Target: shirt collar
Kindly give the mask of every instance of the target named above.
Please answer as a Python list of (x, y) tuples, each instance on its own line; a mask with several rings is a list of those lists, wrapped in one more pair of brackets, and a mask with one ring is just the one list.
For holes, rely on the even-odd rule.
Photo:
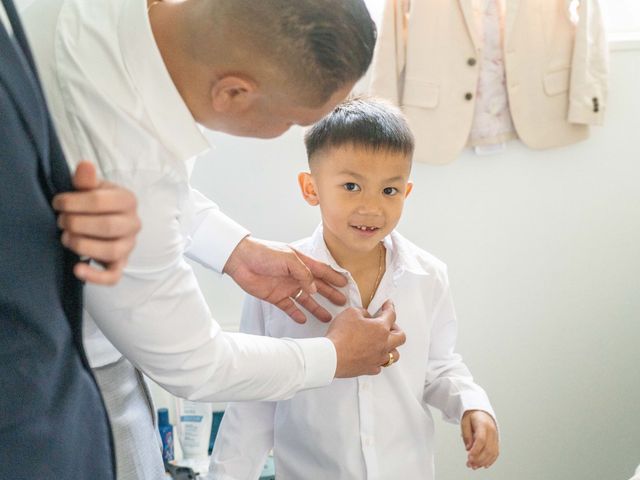
[(175, 86), (167, 70), (153, 36), (144, 0), (124, 0), (118, 26), (118, 34), (124, 62), (136, 89), (142, 100), (159, 139), (169, 150), (182, 160), (186, 160), (202, 153), (210, 148), (209, 144)]
[[(428, 271), (420, 260), (420, 250), (403, 237), (403, 236), (394, 230), (382, 240), (387, 252), (387, 272), (393, 274), (394, 284), (405, 272), (411, 274), (420, 276), (429, 275)], [(332, 256), (325, 242), (323, 235), (323, 226), (321, 223), (316, 229), (310, 238), (311, 255), (316, 259), (328, 264), (335, 270), (344, 274), (350, 273), (338, 264)]]

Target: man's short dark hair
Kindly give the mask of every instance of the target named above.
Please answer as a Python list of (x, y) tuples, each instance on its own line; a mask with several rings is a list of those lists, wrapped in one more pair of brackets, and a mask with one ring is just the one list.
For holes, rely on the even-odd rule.
[(371, 62), (376, 40), (376, 27), (363, 0), (216, 0), (217, 15), (224, 14), (219, 18), (229, 20), (227, 27), (230, 35), (241, 35), (250, 40), (253, 55), (263, 55), (291, 79), (291, 83), (297, 91), (319, 105), (327, 101), (332, 94), (349, 83), (354, 82), (364, 75)]
[(358, 97), (346, 100), (340, 104), (329, 114), (317, 123), (308, 129), (305, 135), (305, 144), (309, 160), (318, 152), (325, 149), (351, 145), (377, 150), (387, 150), (411, 156), (414, 149), (414, 138), (406, 119), (399, 109), (387, 102), (379, 99)]

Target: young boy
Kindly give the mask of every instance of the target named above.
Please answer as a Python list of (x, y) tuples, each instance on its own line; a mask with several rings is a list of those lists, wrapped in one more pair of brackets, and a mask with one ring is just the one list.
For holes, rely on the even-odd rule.
[[(336, 379), (329, 387), (305, 391), (286, 401), (234, 404), (227, 408), (215, 445), (210, 467), (216, 480), (257, 480), (269, 450), (273, 449), (278, 480), (367, 479), (433, 480), (434, 426), (428, 405), (440, 409), (448, 422), (461, 423), (469, 468), (489, 467), (498, 456), (498, 438), (493, 410), (485, 392), (475, 383), (460, 356), (455, 354), (456, 322), (445, 265), (395, 232), (405, 201), (413, 186), (409, 179), (414, 141), (407, 123), (397, 109), (374, 99), (347, 100), (307, 132), (305, 139), (311, 173), (301, 173), (298, 178), (303, 197), (311, 205), (321, 208), (322, 223), (311, 237), (293, 244), (295, 249), (328, 263), (349, 278), (344, 291), (351, 306), (365, 308), (373, 315), (388, 298), (394, 301), (398, 320), (407, 334), (407, 342), (401, 349), (402, 361), (396, 364), (399, 354), (394, 351), (381, 374), (374, 377), (365, 376), (352, 379)], [(284, 313), (267, 303), (247, 297), (240, 328), (247, 333), (296, 338), (323, 335), (328, 325), (312, 318), (302, 325), (291, 321)], [(318, 297), (327, 309), (337, 311), (335, 307)]]

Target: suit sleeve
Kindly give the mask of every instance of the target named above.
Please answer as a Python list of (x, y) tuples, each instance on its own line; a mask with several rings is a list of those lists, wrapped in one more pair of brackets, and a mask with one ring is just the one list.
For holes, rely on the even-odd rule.
[(384, 10), (377, 43), (372, 64), (370, 92), (386, 99), (399, 106), (402, 96), (402, 80), (404, 73), (406, 54), (406, 38), (409, 0), (385, 0)]
[[(273, 448), (274, 440), (274, 421), (276, 406), (276, 402), (248, 402), (246, 403), (232, 403), (226, 409), (211, 458), (210, 470), (216, 479), (225, 480), (254, 480), (259, 477), (269, 452)], [(268, 335), (263, 308), (269, 308), (255, 298), (248, 296), (244, 305), (240, 329), (244, 333), (260, 335)]]
[(457, 334), (457, 321), (446, 271), (440, 274), (441, 293), (434, 309), (429, 353), (423, 398), (424, 403), (433, 406), (441, 411), (445, 420), (451, 423), (458, 423), (466, 410), (482, 410), (487, 412), (495, 419), (495, 415), (487, 395), (483, 389), (473, 381), (473, 377), (459, 354), (454, 352)]
[(598, 0), (581, 0), (578, 9), (578, 18), (572, 64), (570, 87), (570, 101), (568, 119), (570, 123), (596, 125), (602, 125), (607, 104), (608, 90), (609, 60), (608, 46), (601, 7)]

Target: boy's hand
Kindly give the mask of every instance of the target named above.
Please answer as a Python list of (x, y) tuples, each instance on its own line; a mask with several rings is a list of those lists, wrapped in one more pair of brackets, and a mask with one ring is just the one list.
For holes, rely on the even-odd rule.
[(299, 304), (321, 321), (327, 322), (332, 319), (332, 315), (311, 296), (316, 292), (338, 305), (345, 305), (346, 297), (334, 287), (344, 287), (348, 283), (345, 277), (328, 266), (294, 250), (285, 244), (264, 241), (246, 237), (236, 246), (223, 269), (241, 288), (251, 295), (274, 305), (282, 310), (298, 323), (305, 323), (306, 317), (298, 307)]
[(94, 164), (87, 162), (80, 162), (73, 177), (73, 184), (77, 191), (63, 193), (55, 196), (52, 202), (53, 208), (59, 212), (58, 225), (63, 231), (61, 240), (64, 245), (78, 255), (88, 257), (102, 264), (105, 269), (99, 269), (82, 262), (75, 265), (74, 273), (79, 279), (98, 284), (113, 285), (120, 279), (130, 253), (135, 245), (135, 238), (140, 229), (141, 224), (136, 212), (136, 200), (134, 195), (127, 190), (111, 183), (98, 180)]
[(462, 435), (466, 449), (468, 453), (467, 467), (475, 469), (482, 467), (487, 468), (493, 464), (499, 455), (499, 445), (497, 429), (495, 422), (491, 415), (483, 411), (477, 410), (469, 410), (464, 413), (461, 423)]

